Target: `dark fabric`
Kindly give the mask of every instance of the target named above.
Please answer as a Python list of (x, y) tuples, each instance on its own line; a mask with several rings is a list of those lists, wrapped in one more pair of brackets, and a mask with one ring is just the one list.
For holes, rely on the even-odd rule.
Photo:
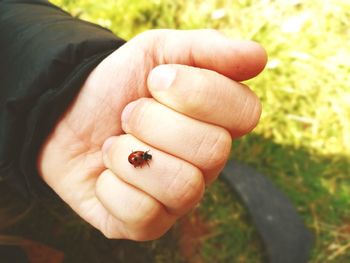
[(0, 262), (4, 262), (4, 263), (8, 262), (19, 263), (29, 263), (28, 258), (27, 258), (25, 253), (24, 252), (20, 247), (14, 246), (8, 245), (10, 246), (4, 245), (0, 245), (0, 257), (1, 261)]
[(88, 75), (105, 57), (122, 45), (124, 41), (116, 37), (109, 31), (101, 27), (72, 17), (67, 13), (47, 2), (38, 0), (26, 1), (0, 1), (0, 179), (6, 179), (19, 191), (28, 197), (36, 196), (43, 191), (47, 191), (48, 187), (39, 178), (36, 166), (36, 158), (41, 145), (59, 117), (64, 111), (77, 93)]

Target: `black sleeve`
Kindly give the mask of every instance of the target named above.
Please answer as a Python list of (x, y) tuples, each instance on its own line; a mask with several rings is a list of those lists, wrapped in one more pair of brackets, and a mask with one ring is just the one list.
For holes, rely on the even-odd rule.
[(36, 163), (39, 148), (59, 117), (64, 111), (77, 93), (91, 71), (108, 55), (122, 45), (124, 41), (116, 37), (109, 31), (99, 26), (74, 18), (54, 5), (42, 0), (19, 0), (15, 1), (0, 0), (0, 180), (6, 180), (26, 197), (34, 197), (48, 188), (38, 175)]

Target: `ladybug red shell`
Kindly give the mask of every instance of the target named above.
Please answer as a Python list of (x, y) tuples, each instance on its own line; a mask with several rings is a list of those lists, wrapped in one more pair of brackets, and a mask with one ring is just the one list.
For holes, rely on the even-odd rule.
[(141, 169), (143, 165), (146, 164), (149, 166), (149, 165), (148, 161), (152, 159), (152, 155), (148, 153), (150, 151), (134, 151), (129, 155), (128, 159), (129, 163), (133, 165), (136, 169), (136, 167), (141, 167)]

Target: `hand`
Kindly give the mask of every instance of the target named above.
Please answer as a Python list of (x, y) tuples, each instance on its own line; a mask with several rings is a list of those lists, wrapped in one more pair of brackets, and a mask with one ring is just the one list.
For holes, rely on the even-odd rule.
[[(255, 94), (239, 81), (254, 77), (265, 67), (266, 53), (258, 44), (248, 41), (234, 41), (213, 30), (178, 31), (172, 30), (153, 30), (139, 35), (121, 47), (99, 64), (89, 76), (76, 98), (57, 124), (43, 146), (38, 161), (39, 172), (46, 183), (84, 219), (102, 232), (106, 237), (139, 240), (155, 239), (163, 234), (175, 223), (176, 219), (192, 208), (202, 197), (205, 185), (215, 179), (227, 160), (231, 147), (232, 138), (246, 134), (255, 127), (260, 116), (261, 106)], [(127, 160), (132, 150), (148, 151), (153, 157), (148, 166), (134, 168)]]

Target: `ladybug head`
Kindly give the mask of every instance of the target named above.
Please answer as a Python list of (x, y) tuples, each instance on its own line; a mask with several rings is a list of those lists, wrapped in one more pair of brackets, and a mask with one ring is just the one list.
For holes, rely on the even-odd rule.
[(145, 153), (144, 151), (143, 158), (145, 160), (151, 160), (152, 159), (152, 155), (148, 153), (150, 151), (146, 151)]

